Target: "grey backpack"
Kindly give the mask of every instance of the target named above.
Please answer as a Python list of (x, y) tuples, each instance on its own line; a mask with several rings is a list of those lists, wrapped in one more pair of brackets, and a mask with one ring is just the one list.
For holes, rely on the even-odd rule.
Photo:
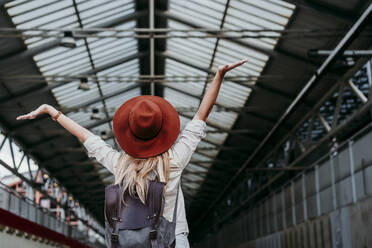
[(105, 238), (107, 247), (118, 248), (164, 248), (175, 247), (175, 232), (179, 186), (179, 184), (177, 189), (176, 202), (173, 214), (173, 219), (171, 222), (163, 217), (164, 200), (163, 189), (165, 184), (160, 182), (150, 181), (147, 197), (146, 205), (141, 202), (138, 198), (131, 197), (129, 193), (125, 192), (124, 197), (126, 204), (124, 205), (121, 200), (122, 195), (121, 186), (118, 184), (110, 185), (105, 188), (105, 203), (104, 207), (105, 221)]

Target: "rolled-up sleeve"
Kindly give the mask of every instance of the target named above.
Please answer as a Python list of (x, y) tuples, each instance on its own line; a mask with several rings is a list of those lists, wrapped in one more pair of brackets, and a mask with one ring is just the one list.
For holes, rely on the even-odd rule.
[(111, 173), (115, 174), (115, 168), (118, 160), (121, 154), (121, 153), (114, 149), (100, 137), (96, 135), (90, 135), (85, 141), (83, 144), (84, 146), (87, 150), (88, 157), (94, 158), (101, 164), (108, 169)]
[(206, 130), (206, 123), (203, 121), (196, 118), (188, 122), (185, 127), (181, 133), (179, 138), (177, 142), (173, 146), (173, 151), (178, 159), (182, 170), (187, 164), (188, 164), (194, 151), (199, 143), (206, 135), (205, 128)]

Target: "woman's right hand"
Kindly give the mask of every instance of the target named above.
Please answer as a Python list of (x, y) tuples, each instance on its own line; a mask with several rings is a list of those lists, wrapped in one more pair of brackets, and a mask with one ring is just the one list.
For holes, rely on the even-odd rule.
[[(88, 137), (94, 134), (87, 129), (77, 123), (68, 117), (61, 113), (58, 118), (57, 122), (62, 126), (68, 131), (75, 136), (82, 142), (85, 142)], [(55, 116), (58, 112), (54, 107), (47, 104), (43, 104), (36, 109), (27, 114), (19, 116), (16, 118), (17, 120), (30, 119), (34, 119), (39, 115), (46, 113), (47, 113), (51, 116)]]
[(30, 119), (34, 119), (39, 115), (46, 113), (48, 113), (48, 108), (50, 107), (52, 107), (47, 104), (43, 104), (36, 109), (32, 111), (27, 114), (18, 116), (16, 119), (19, 120)]

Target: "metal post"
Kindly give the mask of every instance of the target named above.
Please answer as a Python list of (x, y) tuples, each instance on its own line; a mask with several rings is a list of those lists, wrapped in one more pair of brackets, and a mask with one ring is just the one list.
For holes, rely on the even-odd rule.
[(353, 141), (349, 141), (348, 143), (350, 163), (350, 173), (351, 177), (352, 195), (353, 203), (356, 203), (357, 201), (356, 187), (355, 180), (355, 168), (354, 161), (352, 145), (353, 147)]
[(277, 205), (276, 200), (277, 196), (275, 193), (273, 196), (273, 209), (274, 227), (273, 226), (274, 232), (277, 232), (278, 230), (277, 215)]
[(363, 103), (366, 103), (368, 100), (366, 96), (360, 91), (358, 87), (354, 85), (354, 83), (350, 80), (348, 80), (348, 84), (349, 86), (352, 90), (360, 99)]
[(291, 190), (291, 194), (292, 208), (292, 221), (293, 225), (296, 225), (296, 209), (295, 198), (294, 185), (294, 181), (291, 181), (291, 187), (290, 185)]
[(366, 66), (367, 68), (366, 67), (368, 82), (371, 89), (372, 87), (372, 67), (371, 69), (372, 65), (371, 61), (372, 60), (368, 61)]
[(319, 165), (315, 165), (315, 172), (314, 170), (315, 178), (316, 195), (317, 211), (317, 216), (321, 216), (321, 209), (320, 194), (319, 177)]
[(307, 206), (306, 189), (306, 183), (305, 179), (306, 177), (305, 173), (303, 174), (302, 175), (302, 193), (303, 203), (304, 217), (304, 221), (307, 221), (308, 216), (307, 211)]
[(337, 204), (336, 191), (336, 187), (335, 182), (336, 184), (334, 162), (332, 154), (330, 156), (330, 161), (331, 177), (332, 194), (333, 202), (333, 206), (335, 211), (337, 208)]
[(270, 215), (269, 206), (270, 204), (269, 197), (266, 201), (265, 206), (266, 204), (266, 229), (267, 233), (266, 233), (267, 235), (270, 234)]
[(336, 127), (342, 102), (344, 89), (345, 89), (345, 85), (343, 84), (341, 84), (338, 91), (338, 96), (336, 101), (336, 105), (334, 110), (332, 123), (331, 126), (332, 129)]
[(12, 143), (12, 139), (10, 137), (9, 139), (9, 147), (11, 152), (11, 156), (13, 165), (13, 168), (17, 170), (16, 165), (14, 152)]
[[(369, 60), (367, 63), (366, 67), (367, 67), (366, 69), (367, 75), (369, 86), (370, 87), (368, 97), (369, 95), (369, 99), (372, 94), (372, 62), (371, 62), (372, 60)], [(372, 109), (370, 112), (371, 116), (372, 114)]]
[[(153, 33), (151, 33), (150, 36), (151, 36), (150, 41), (150, 75), (153, 79), (154, 73), (154, 59), (155, 61), (154, 54), (155, 53)], [(149, 27), (152, 31), (154, 28), (154, 0), (149, 0)], [(152, 78), (151, 80), (151, 95), (155, 96), (155, 86)]]
[(286, 210), (285, 197), (285, 193), (283, 189), (282, 190), (281, 195), (282, 205), (282, 209), (283, 215), (282, 213), (283, 219), (283, 229), (287, 228), (286, 227)]
[(320, 112), (317, 112), (317, 115), (322, 125), (323, 125), (327, 132), (330, 132), (331, 128), (328, 123), (321, 114)]
[(4, 137), (0, 146), (0, 151), (1, 151), (7, 139), (7, 136), (4, 135)]

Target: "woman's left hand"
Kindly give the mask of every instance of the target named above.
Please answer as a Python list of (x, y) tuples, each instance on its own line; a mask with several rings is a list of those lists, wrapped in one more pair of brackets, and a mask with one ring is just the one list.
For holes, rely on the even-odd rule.
[(46, 113), (47, 113), (48, 104), (44, 104), (40, 106), (36, 109), (27, 114), (18, 116), (16, 119), (19, 120), (30, 119), (34, 119), (39, 115)]
[(222, 76), (223, 76), (229, 71), (237, 67), (242, 65), (248, 61), (248, 59), (243, 59), (245, 60), (242, 60), (238, 62), (237, 63), (224, 65), (219, 67), (218, 72)]

